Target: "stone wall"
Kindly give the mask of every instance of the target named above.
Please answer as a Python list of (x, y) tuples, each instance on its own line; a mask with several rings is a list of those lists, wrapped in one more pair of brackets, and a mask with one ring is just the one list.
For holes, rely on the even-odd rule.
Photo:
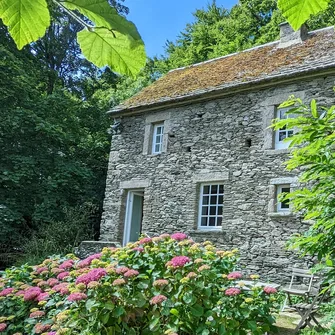
[[(283, 163), (288, 157), (288, 150), (273, 150), (273, 132), (268, 127), (274, 117), (276, 106), (291, 94), (301, 97), (307, 104), (313, 97), (325, 104), (334, 104), (334, 95), (332, 89), (335, 77), (326, 77), (239, 94), (207, 102), (190, 104), (186, 106), (122, 118), (123, 129), (122, 133), (113, 137), (110, 157), (103, 217), (101, 228), (101, 240), (122, 242), (127, 189), (144, 187), (144, 202), (142, 231), (152, 236), (165, 232), (185, 231), (196, 240), (212, 240), (215, 244), (224, 248), (240, 248), (242, 261), (249, 272), (258, 272), (273, 280), (282, 280), (284, 275), (288, 274), (290, 266), (307, 262), (307, 260), (300, 260), (292, 253), (284, 249), (285, 243), (292, 233), (306, 230), (309, 225), (294, 215), (279, 215), (273, 212), (273, 180), (280, 178), (295, 178), (294, 174), (285, 171)], [(222, 230), (205, 232), (197, 229), (200, 182), (209, 180), (222, 181), (225, 188)], [(165, 120), (165, 152), (159, 155), (152, 155), (146, 150), (151, 119)]]

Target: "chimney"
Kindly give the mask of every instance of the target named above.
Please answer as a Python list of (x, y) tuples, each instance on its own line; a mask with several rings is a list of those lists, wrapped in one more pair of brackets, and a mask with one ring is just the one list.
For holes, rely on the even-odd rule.
[(308, 38), (308, 30), (306, 25), (305, 24), (301, 26), (301, 28), (296, 31), (295, 32), (291, 26), (290, 26), (288, 22), (284, 22), (279, 25), (280, 27), (280, 41), (279, 48), (283, 48), (296, 44), (301, 43)]

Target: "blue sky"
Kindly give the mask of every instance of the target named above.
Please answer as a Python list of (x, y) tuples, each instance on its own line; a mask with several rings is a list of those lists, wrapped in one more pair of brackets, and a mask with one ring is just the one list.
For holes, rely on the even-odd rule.
[[(210, 0), (125, 0), (124, 4), (129, 7), (130, 12), (127, 18), (135, 23), (145, 43), (148, 57), (152, 57), (156, 55), (161, 56), (164, 52), (164, 47), (166, 40), (175, 41), (177, 36), (185, 27), (187, 23), (191, 23), (193, 19), (192, 13), (197, 9), (206, 8), (208, 3), (213, 2)], [(226, 8), (230, 8), (237, 3), (237, 0), (217, 0), (216, 2), (218, 6), (222, 6)]]

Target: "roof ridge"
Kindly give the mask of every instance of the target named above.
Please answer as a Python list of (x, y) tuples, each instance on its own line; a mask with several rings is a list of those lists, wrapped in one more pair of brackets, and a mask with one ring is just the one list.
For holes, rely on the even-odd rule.
[[(190, 68), (199, 66), (212, 62), (226, 58), (239, 54), (267, 47), (275, 44), (280, 43), (280, 40), (276, 40), (268, 43), (255, 46), (244, 50), (218, 57), (201, 62), (173, 69), (169, 70), (168, 73), (172, 73), (173, 72)], [(312, 36), (317, 33), (320, 32), (333, 29), (334, 31), (334, 26), (331, 26), (323, 28), (308, 32), (309, 37), (310, 35)]]

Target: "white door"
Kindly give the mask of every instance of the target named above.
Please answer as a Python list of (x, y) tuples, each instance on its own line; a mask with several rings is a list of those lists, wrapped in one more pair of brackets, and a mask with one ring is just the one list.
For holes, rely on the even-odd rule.
[(126, 208), (125, 225), (123, 243), (124, 246), (129, 242), (133, 242), (137, 241), (141, 233), (142, 222), (143, 212), (143, 200), (144, 192), (140, 190), (134, 191), (128, 191)]

